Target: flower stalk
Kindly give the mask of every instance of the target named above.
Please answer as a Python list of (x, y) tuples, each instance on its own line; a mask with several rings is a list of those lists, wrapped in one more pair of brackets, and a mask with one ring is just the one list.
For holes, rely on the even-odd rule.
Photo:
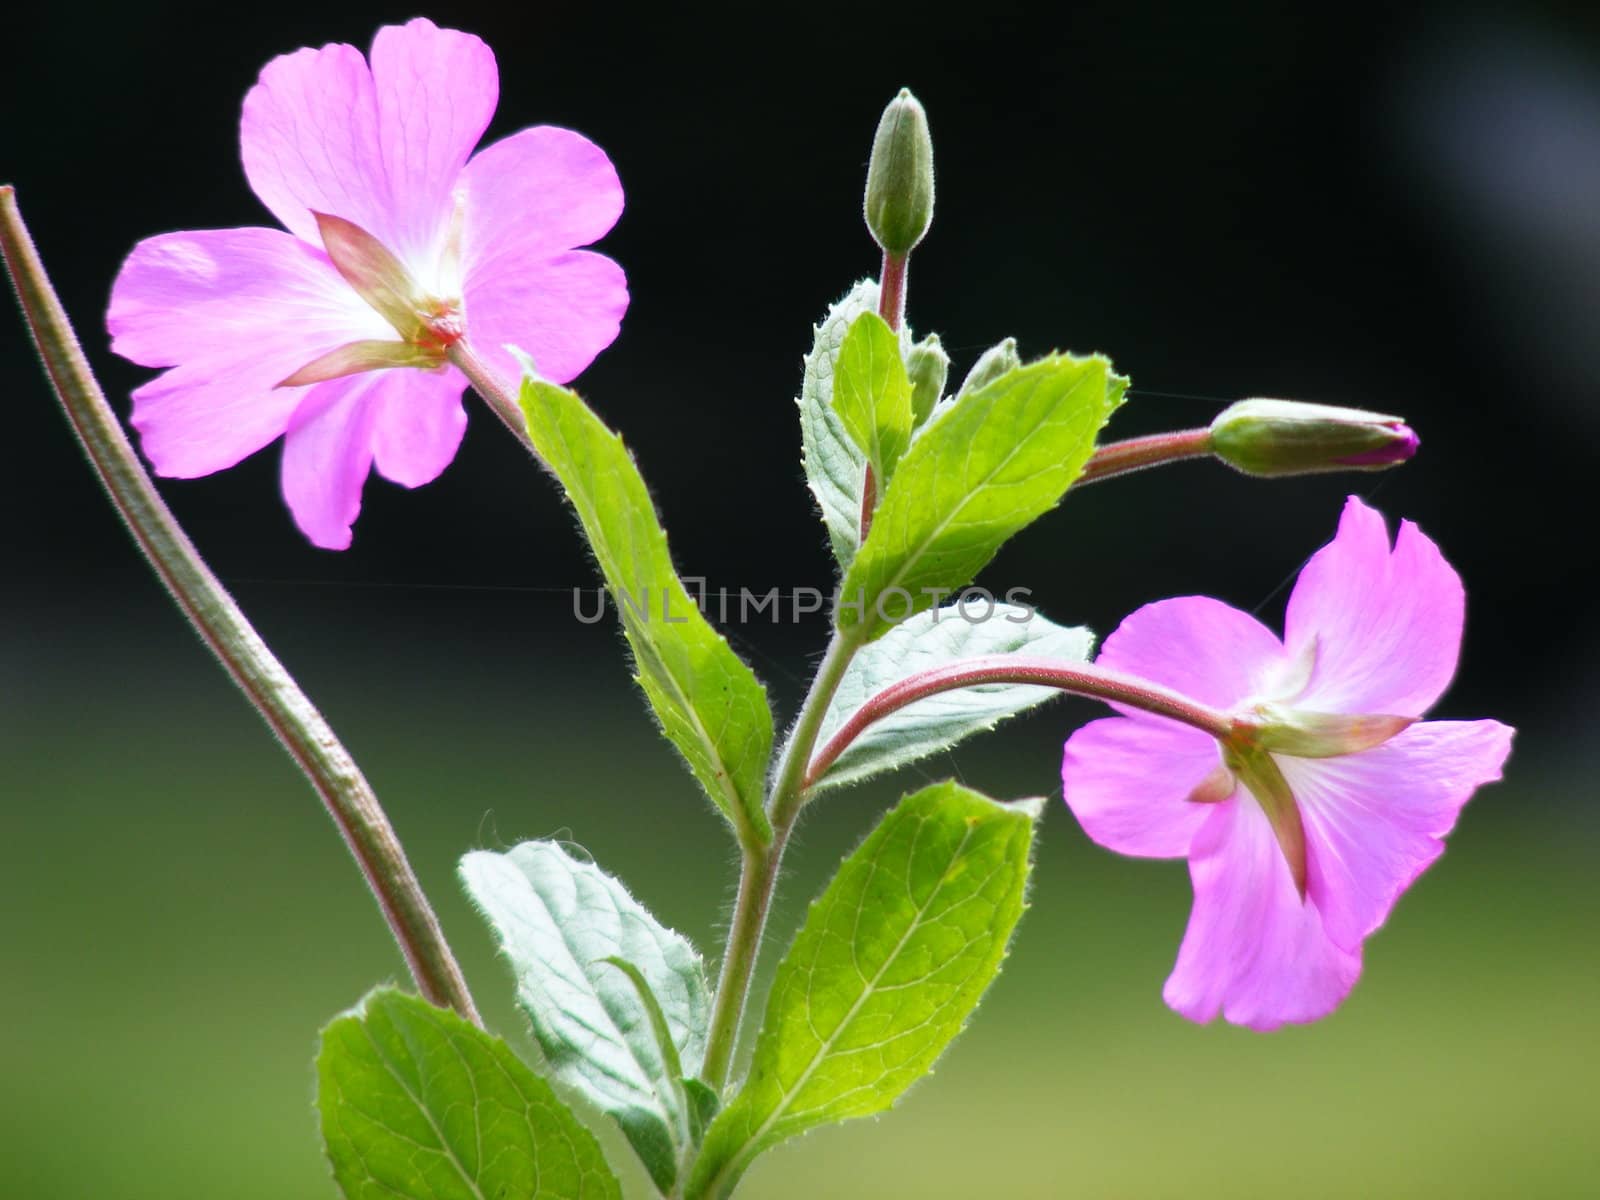
[(851, 744), (872, 724), (913, 703), (942, 692), (983, 685), (1018, 684), (1051, 687), (1078, 695), (1122, 704), (1187, 724), (1225, 742), (1235, 736), (1239, 725), (1231, 715), (1202, 704), (1165, 687), (1125, 674), (1083, 663), (1029, 657), (1025, 655), (996, 655), (970, 658), (910, 675), (869, 698), (813, 757), (803, 775), (802, 790), (813, 787)]
[(1212, 453), (1212, 434), (1208, 427), (1152, 435), (1113, 442), (1097, 447), (1073, 487), (1078, 487), (1153, 467), (1189, 459), (1210, 457)]
[(370, 785), (324, 718), (273, 654), (202, 559), (161, 498), (97, 383), (28, 233), (11, 187), (0, 185), (0, 250), (53, 390), (103, 486), (148, 561), (187, 618), (311, 782), (366, 879), (425, 999), (482, 1025), (466, 982), (399, 840)]
[(464, 338), (451, 344), (446, 353), (451, 363), (457, 367), (494, 414), (535, 458), (539, 457), (527, 429), (525, 417), (515, 394), (476, 351), (468, 339)]

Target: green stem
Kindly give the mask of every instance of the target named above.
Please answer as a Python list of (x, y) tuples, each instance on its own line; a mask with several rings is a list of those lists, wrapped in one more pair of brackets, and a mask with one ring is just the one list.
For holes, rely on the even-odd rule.
[(92, 465), (138, 545), (189, 621), (308, 777), (360, 867), (404, 955), (423, 997), (481, 1024), (463, 976), (398, 839), (368, 782), (319, 712), (271, 652), (196, 551), (160, 497), (94, 377), (29, 236), (10, 186), (0, 186), (0, 249), (50, 382)]
[(858, 645), (835, 632), (780, 757), (766, 806), (774, 830), (771, 842), (764, 846), (746, 846), (743, 852), (739, 888), (716, 992), (702, 1077), (708, 1085), (721, 1093), (726, 1084), (767, 919), (774, 895), (784, 849), (804, 801), (804, 775), (824, 716)]
[(747, 846), (743, 851), (738, 893), (722, 961), (710, 1024), (702, 1079), (720, 1094), (726, 1085), (744, 1010), (789, 830), (774, 829), (774, 839), (764, 846)]
[(806, 769), (827, 710), (860, 643), (836, 631), (820, 665), (798, 719), (784, 747), (769, 795), (768, 810), (775, 832), (791, 828), (804, 802)]
[[(744, 844), (742, 850), (740, 882), (714, 1003), (702, 1078), (719, 1093), (726, 1085), (787, 841), (805, 801), (807, 769), (824, 716), (860, 643), (835, 631), (795, 723), (782, 749), (765, 806), (774, 832), (768, 845)], [(899, 330), (904, 320), (908, 255), (885, 253), (881, 275), (879, 313), (892, 329)], [(870, 466), (866, 467), (860, 523), (861, 540), (867, 536), (875, 503), (876, 484)]]

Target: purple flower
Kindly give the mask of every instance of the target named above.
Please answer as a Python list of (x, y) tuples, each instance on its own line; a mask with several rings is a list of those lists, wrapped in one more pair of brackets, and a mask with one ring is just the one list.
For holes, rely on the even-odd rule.
[(454, 342), (465, 340), (491, 367), (517, 378), (521, 370), (503, 347), (513, 343), (532, 356), (544, 378), (565, 383), (615, 338), (628, 298), (623, 271), (606, 256), (578, 249), (607, 233), (623, 209), (620, 183), (605, 152), (575, 132), (549, 126), (530, 127), (471, 154), (495, 109), (499, 82), (493, 52), (478, 38), (418, 19), (377, 32), (369, 61), (348, 44), (301, 50), (269, 62), (244, 101), (240, 148), (252, 189), (284, 227), (179, 232), (146, 239), (128, 257), (114, 285), (107, 321), (116, 352), (142, 365), (170, 369), (135, 391), (132, 420), (148, 458), (161, 475), (189, 478), (221, 471), (283, 436), (282, 491), (299, 527), (318, 547), (346, 549), (369, 469), (409, 488), (434, 480), (456, 455), (466, 422), (461, 399), (467, 380), (445, 357)]
[(1249, 615), (1207, 597), (1184, 597), (1151, 604), (1131, 615), (1105, 643), (1099, 664), (1153, 680), (1236, 716), (1238, 734), (1222, 744), (1186, 725), (1135, 711), (1090, 723), (1070, 736), (1062, 763), (1065, 799), (1092, 840), (1128, 856), (1188, 858), (1195, 899), (1187, 930), (1163, 995), (1172, 1009), (1201, 1023), (1218, 1016), (1259, 1030), (1322, 1018), (1344, 999), (1360, 974), (1363, 940), (1383, 923), (1398, 897), (1443, 851), (1443, 839), (1477, 786), (1499, 779), (1514, 730), (1493, 720), (1418, 722), (1454, 676), (1461, 641), (1464, 597), (1459, 577), (1428, 538), (1406, 521), (1392, 549), (1383, 517), (1351, 497), (1335, 537), (1303, 568), (1289, 601), (1283, 641)]

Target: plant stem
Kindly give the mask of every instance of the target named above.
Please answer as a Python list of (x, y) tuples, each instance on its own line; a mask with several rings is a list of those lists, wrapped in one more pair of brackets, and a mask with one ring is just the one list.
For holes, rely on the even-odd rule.
[(787, 840), (803, 805), (805, 766), (811, 755), (825, 713), (858, 646), (835, 632), (782, 752), (766, 804), (773, 828), (773, 838), (767, 845), (744, 848), (739, 888), (717, 987), (702, 1079), (720, 1093), (726, 1084), (750, 987)]
[(1163, 464), (1212, 455), (1210, 428), (1190, 430), (1158, 434), (1111, 443), (1097, 448), (1073, 486), (1080, 487), (1106, 479)]
[(481, 1025), (465, 981), (399, 841), (368, 782), (322, 716), (262, 640), (199, 555), (159, 495), (99, 387), (28, 234), (11, 187), (0, 187), (0, 249), (52, 387), (105, 489), (148, 561), (196, 630), (310, 780), (359, 865), (405, 957), (422, 995), (436, 1005), (450, 1007)]
[[(803, 804), (807, 786), (806, 769), (828, 707), (860, 643), (835, 631), (794, 725), (781, 751), (765, 805), (774, 833), (768, 845), (743, 845), (739, 888), (718, 980), (702, 1079), (720, 1093), (726, 1084), (786, 844)], [(897, 333), (904, 320), (908, 256), (885, 253), (880, 281), (879, 314)], [(869, 532), (877, 487), (869, 464), (865, 469), (860, 527), (863, 542)]]
[(803, 804), (805, 791), (809, 786), (806, 769), (828, 707), (858, 647), (858, 642), (836, 631), (820, 665), (800, 714), (781, 755), (768, 802), (768, 810), (775, 832), (790, 829)]
[(535, 457), (539, 457), (527, 429), (525, 417), (515, 395), (507, 389), (492, 367), (481, 358), (467, 340), (463, 339), (452, 343), (447, 352), (449, 359), (467, 378), (474, 389), (506, 427)]
[(897, 255), (884, 252), (880, 281), (879, 315), (896, 333), (900, 330), (904, 317), (909, 253)]
[(725, 1088), (740, 1026), (789, 830), (775, 828), (773, 840), (764, 846), (747, 846), (743, 852), (738, 892), (721, 967), (709, 1029), (702, 1079), (719, 1094)]
[(804, 774), (803, 789), (813, 786), (866, 728), (903, 707), (941, 692), (989, 684), (1023, 684), (1049, 687), (1129, 706), (1185, 723), (1223, 741), (1235, 734), (1234, 718), (1157, 684), (1085, 663), (1030, 658), (1023, 655), (997, 655), (972, 658), (910, 675), (869, 698), (817, 753)]

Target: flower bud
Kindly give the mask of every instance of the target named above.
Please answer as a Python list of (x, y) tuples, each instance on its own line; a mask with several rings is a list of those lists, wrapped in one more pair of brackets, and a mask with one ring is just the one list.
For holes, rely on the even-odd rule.
[(958, 395), (965, 395), (979, 389), (1013, 369), (1021, 365), (1015, 339), (1008, 337), (984, 353), (970, 369), (959, 390)]
[(936, 334), (930, 334), (908, 352), (906, 359), (907, 373), (912, 386), (913, 426), (919, 426), (925, 422), (943, 393), (948, 376), (949, 358)]
[(934, 183), (931, 140), (924, 108), (906, 88), (885, 108), (875, 135), (868, 172), (864, 203), (865, 220), (875, 239), (887, 255), (904, 256), (923, 238), (931, 222), (934, 199)]
[(1399, 417), (1360, 410), (1271, 399), (1250, 399), (1236, 403), (1218, 415), (1210, 427), (1212, 454), (1246, 474), (1267, 477), (1356, 469), (1377, 470), (1412, 459), (1420, 443), (1417, 434)]

